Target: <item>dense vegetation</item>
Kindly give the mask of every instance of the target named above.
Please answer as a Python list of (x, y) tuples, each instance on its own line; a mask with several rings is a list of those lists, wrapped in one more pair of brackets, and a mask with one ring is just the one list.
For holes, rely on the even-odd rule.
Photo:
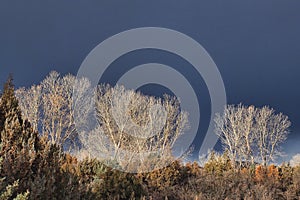
[(197, 163), (184, 163), (179, 160), (175, 160), (169, 165), (161, 169), (145, 173), (128, 173), (116, 170), (117, 166), (113, 169), (102, 164), (99, 160), (90, 158), (79, 159), (74, 155), (63, 151), (62, 144), (57, 144), (44, 134), (39, 134), (37, 128), (33, 128), (30, 122), (23, 117), (15, 92), (11, 77), (5, 85), (0, 100), (0, 126), (1, 140), (0, 159), (1, 163), (0, 174), (0, 199), (130, 199), (300, 199), (300, 166), (291, 166), (285, 163), (280, 166), (251, 163), (246, 163), (237, 167), (232, 161), (231, 152), (226, 151), (222, 156), (212, 152), (202, 167)]

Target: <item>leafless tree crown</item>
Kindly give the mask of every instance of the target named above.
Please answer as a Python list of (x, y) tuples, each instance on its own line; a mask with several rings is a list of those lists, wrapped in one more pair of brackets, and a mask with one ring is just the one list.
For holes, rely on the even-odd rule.
[(187, 113), (180, 110), (180, 106), (177, 99), (166, 95), (163, 99), (143, 95), (132, 90), (127, 90), (122, 86), (111, 87), (107, 85), (99, 85), (97, 89), (96, 108), (96, 115), (98, 123), (94, 130), (88, 133), (82, 133), (81, 138), (85, 149), (94, 157), (117, 161), (123, 168), (123, 170), (135, 171), (144, 170), (149, 166), (149, 162), (157, 167), (168, 164), (172, 158), (171, 151), (174, 144), (180, 135), (182, 135), (187, 127)]
[(226, 106), (223, 114), (216, 114), (215, 121), (216, 127), (215, 132), (220, 138), (224, 148), (230, 153), (231, 158), (234, 163), (237, 161), (241, 162), (242, 161), (261, 162), (265, 165), (275, 160), (276, 156), (283, 155), (279, 145), (286, 140), (289, 131), (288, 129), (291, 124), (287, 116), (283, 115), (282, 113), (276, 114), (274, 110), (266, 106), (261, 108), (256, 108), (253, 106), (244, 106), (240, 104), (236, 106), (231, 105)]

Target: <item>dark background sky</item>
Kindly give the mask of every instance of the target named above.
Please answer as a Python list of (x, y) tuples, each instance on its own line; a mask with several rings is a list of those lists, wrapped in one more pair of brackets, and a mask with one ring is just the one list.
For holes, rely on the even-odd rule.
[[(111, 1), (93, 0), (89, 1), (79, 0), (66, 1), (50, 0), (37, 1), (30, 0), (22, 1), (8, 0), (10, 1), (0, 0), (0, 83), (4, 82), (10, 72), (13, 73), (16, 87), (27, 86), (38, 83), (53, 69), (63, 74), (68, 73), (75, 74), (86, 56), (94, 47), (107, 38), (122, 31), (133, 28), (150, 26), (170, 28), (186, 34), (200, 43), (209, 53), (219, 68), (225, 84), (228, 103), (233, 104), (241, 103), (248, 104), (253, 104), (257, 106), (268, 105), (289, 116), (292, 122), (291, 133), (285, 147), (285, 151), (290, 155), (300, 152), (300, 78), (300, 0), (259, 0), (245, 1), (235, 0), (189, 1), (183, 0), (179, 1), (173, 0), (156, 1), (127, 0)], [(119, 61), (120, 65), (130, 65), (129, 57)], [(141, 54), (136, 60), (148, 59), (148, 57)], [(165, 56), (157, 56), (163, 60)]]

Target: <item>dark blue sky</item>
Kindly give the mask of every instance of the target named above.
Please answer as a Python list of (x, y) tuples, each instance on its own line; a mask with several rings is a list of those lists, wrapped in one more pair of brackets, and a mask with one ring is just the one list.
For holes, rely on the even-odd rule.
[[(138, 0), (124, 1), (104, 1), (100, 0), (86, 1), (80, 0), (65, 1), (51, 0), (35, 1), (31, 0), (21, 1), (10, 0), (8, 1), (0, 0), (0, 83), (4, 82), (10, 72), (13, 73), (16, 86), (29, 86), (42, 80), (51, 70), (55, 70), (63, 74), (68, 73), (76, 73), (82, 62), (89, 52), (102, 41), (111, 36), (122, 31), (133, 28), (150, 26), (170, 28), (184, 33), (199, 42), (209, 53), (219, 68), (225, 84), (227, 95), (228, 103), (233, 104), (239, 103), (252, 104), (257, 106), (268, 105), (289, 116), (293, 124), (292, 131), (285, 149), (287, 153), (300, 151), (299, 145), (300, 141), (300, 88), (300, 0), (263, 0), (243, 1), (237, 0), (187, 1), (183, 0), (145, 1)], [(130, 65), (127, 58), (119, 65)], [(139, 55), (138, 60), (142, 60), (143, 55)]]

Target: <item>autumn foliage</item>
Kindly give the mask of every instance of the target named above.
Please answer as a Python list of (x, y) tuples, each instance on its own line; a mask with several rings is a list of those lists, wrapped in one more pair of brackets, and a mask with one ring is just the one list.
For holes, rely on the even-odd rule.
[(113, 169), (96, 159), (87, 158), (79, 160), (74, 156), (63, 151), (61, 146), (51, 142), (48, 137), (42, 136), (31, 126), (29, 121), (23, 118), (14, 94), (13, 79), (9, 79), (5, 86), (0, 101), (0, 119), (1, 145), (0, 154), (1, 160), (0, 177), (0, 199), (102, 199), (209, 199), (300, 199), (300, 166), (291, 166), (284, 164), (280, 166), (272, 165), (267, 166), (261, 165), (247, 165), (239, 169), (234, 168), (228, 154), (219, 155), (212, 152), (207, 162), (201, 167), (197, 162), (189, 163), (184, 163), (179, 160), (174, 160), (169, 166), (146, 173), (127, 173), (118, 170), (118, 162)]

